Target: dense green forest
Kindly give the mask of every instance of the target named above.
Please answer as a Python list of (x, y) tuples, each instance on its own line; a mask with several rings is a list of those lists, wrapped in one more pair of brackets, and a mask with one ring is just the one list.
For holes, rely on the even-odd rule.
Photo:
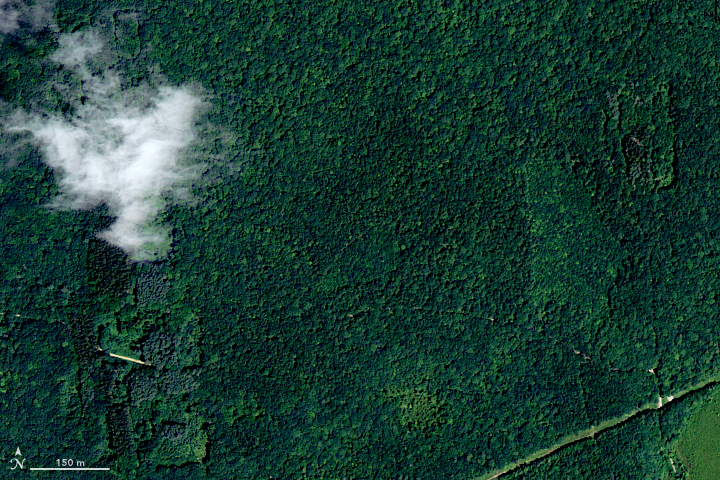
[[(646, 0), (525, 2), (418, 0), (363, 2), (312, 1), (0, 2), (0, 215), (1, 221), (0, 360), (0, 458), (9, 471), (18, 446), (28, 463), (10, 474), (48, 479), (52, 473), (27, 471), (71, 458), (110, 472), (78, 472), (73, 478), (113, 479), (232, 478), (265, 479), (470, 479), (485, 476), (575, 434), (715, 377), (720, 353), (718, 151), (718, 32), (712, 3)], [(506, 478), (658, 479), (688, 477), (674, 447), (689, 418), (716, 391), (710, 386), (512, 472)], [(105, 171), (104, 158), (116, 167), (130, 151), (172, 163)], [(135, 237), (124, 235), (134, 213), (150, 220)], [(86, 152), (78, 165), (68, 154)]]

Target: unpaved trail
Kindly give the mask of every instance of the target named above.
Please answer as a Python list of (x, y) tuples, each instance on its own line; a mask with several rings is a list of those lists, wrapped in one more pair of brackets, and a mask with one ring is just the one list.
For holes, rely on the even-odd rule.
[(97, 350), (107, 354), (112, 357), (119, 358), (124, 360), (133, 362), (144, 365), (151, 366), (152, 366), (150, 363), (128, 357), (107, 352), (99, 347), (95, 346)]
[(675, 399), (679, 399), (695, 391), (712, 384), (720, 383), (720, 375), (717, 375), (685, 389), (673, 395), (667, 396), (664, 405), (660, 396), (657, 402), (650, 402), (627, 414), (607, 420), (598, 425), (569, 436), (565, 437), (558, 443), (546, 449), (541, 450), (503, 468), (478, 477), (474, 477), (468, 480), (494, 480), (515, 470), (535, 462), (550, 455), (559, 449), (564, 447), (596, 436), (605, 430), (616, 426), (626, 422), (643, 412), (654, 409), (658, 410), (664, 408)]

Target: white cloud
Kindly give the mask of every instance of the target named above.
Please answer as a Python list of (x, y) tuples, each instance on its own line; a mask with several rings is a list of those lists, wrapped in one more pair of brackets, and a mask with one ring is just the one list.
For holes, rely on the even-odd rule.
[[(98, 236), (126, 251), (135, 261), (163, 257), (170, 245), (170, 228), (156, 224), (156, 216), (166, 206), (167, 198), (175, 200), (188, 199), (183, 194), (194, 179), (198, 178), (202, 165), (188, 165), (183, 160), (183, 151), (197, 140), (195, 121), (204, 106), (203, 100), (188, 87), (162, 87), (156, 93), (142, 89), (140, 93), (121, 90), (119, 76), (108, 69), (101, 75), (91, 75), (87, 63), (102, 52), (104, 42), (92, 31), (60, 36), (60, 47), (50, 58), (70, 69), (81, 77), (84, 101), (68, 98), (75, 108), (72, 116), (36, 112), (32, 113), (18, 112), (7, 120), (10, 132), (29, 131), (42, 148), (44, 162), (55, 170), (60, 193), (48, 207), (58, 209), (89, 209), (104, 203), (117, 218), (110, 228)], [(133, 96), (145, 99), (141, 106), (133, 105)]]
[(9, 0), (0, 0), (0, 32), (5, 33), (11, 33), (18, 29), (19, 25), (18, 21), (20, 16), (20, 13), (15, 5), (16, 2), (12, 2)]
[(78, 31), (74, 33), (62, 35), (58, 41), (60, 47), (50, 58), (54, 61), (61, 64), (67, 68), (79, 67), (87, 75), (85, 65), (89, 58), (99, 53), (103, 47), (103, 43), (95, 31), (90, 30)]
[(39, 30), (49, 27), (54, 28), (54, 20), (53, 16), (54, 2), (46, 0), (37, 0), (31, 4), (22, 1), (14, 0), (0, 0), (0, 33), (11, 34), (21, 28), (21, 23), (27, 28), (31, 30)]

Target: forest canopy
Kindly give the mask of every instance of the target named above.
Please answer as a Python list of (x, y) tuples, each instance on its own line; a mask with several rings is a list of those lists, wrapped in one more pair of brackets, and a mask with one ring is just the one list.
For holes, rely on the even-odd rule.
[(0, 208), (3, 266), (0, 287), (0, 396), (6, 424), (0, 431), (0, 459), (8, 465), (19, 447), (31, 467), (48, 467), (68, 458), (108, 472), (78, 472), (77, 478), (424, 478), (484, 479), (556, 445), (559, 451), (507, 473), (507, 478), (689, 478), (679, 445), (692, 415), (710, 403), (718, 375), (718, 200), (716, 29), (710, 6), (630, 0), (609, 3), (392, 1), (388, 2), (96, 2), (0, 0)]

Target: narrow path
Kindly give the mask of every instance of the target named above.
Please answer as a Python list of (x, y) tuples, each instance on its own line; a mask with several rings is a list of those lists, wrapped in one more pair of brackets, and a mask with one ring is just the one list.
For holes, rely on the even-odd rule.
[(99, 347), (96, 346), (97, 350), (108, 354), (109, 356), (133, 362), (144, 365), (151, 366), (151, 364), (150, 363), (128, 357), (115, 354), (109, 352), (105, 352), (104, 350)]
[(129, 361), (145, 365), (151, 366), (151, 364), (149, 363), (123, 356), (111, 353), (108, 352), (108, 355), (112, 357), (118, 358)]
[(629, 420), (643, 412), (654, 409), (658, 410), (664, 408), (674, 400), (679, 399), (695, 391), (712, 384), (720, 383), (720, 374), (717, 375), (692, 386), (673, 395), (665, 397), (665, 402), (663, 403), (663, 397), (659, 397), (658, 402), (650, 402), (627, 414), (607, 420), (596, 426), (591, 426), (590, 428), (564, 438), (558, 443), (546, 449), (541, 450), (532, 454), (525, 458), (504, 467), (502, 469), (493, 471), (479, 477), (474, 477), (468, 480), (494, 480), (515, 470), (528, 465), (548, 456), (559, 449), (584, 440), (596, 436), (605, 430), (616, 426)]

